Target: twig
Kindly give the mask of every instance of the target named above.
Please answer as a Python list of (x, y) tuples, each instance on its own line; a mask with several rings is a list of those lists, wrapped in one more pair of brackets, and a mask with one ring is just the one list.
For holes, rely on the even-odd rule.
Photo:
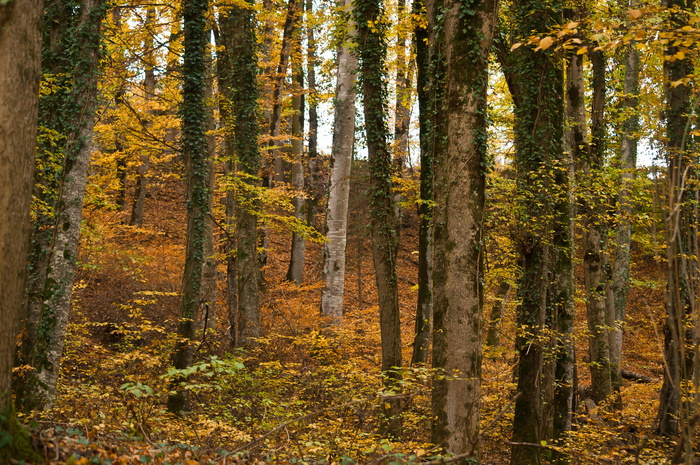
[(493, 425), (501, 418), (510, 407), (514, 403), (522, 396), (522, 392), (518, 392), (506, 405), (502, 407), (502, 408), (498, 413), (489, 423), (483, 430), (486, 431), (490, 430)]

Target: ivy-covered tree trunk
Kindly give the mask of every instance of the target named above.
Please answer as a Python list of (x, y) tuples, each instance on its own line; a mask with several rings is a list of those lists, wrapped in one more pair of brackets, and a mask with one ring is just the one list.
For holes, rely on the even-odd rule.
[[(506, 59), (505, 68), (515, 104), (515, 146), (514, 165), (516, 170), (518, 195), (516, 211), (520, 232), (514, 239), (520, 250), (522, 273), (518, 287), (517, 325), (516, 346), (519, 356), (517, 372), (519, 396), (516, 401), (513, 425), (513, 443), (536, 443), (550, 438), (553, 410), (543, 403), (543, 394), (554, 389), (548, 384), (557, 376), (544, 377), (544, 357), (556, 355), (546, 351), (559, 349), (547, 336), (548, 331), (557, 329), (558, 321), (571, 305), (572, 287), (566, 280), (571, 277), (570, 201), (569, 196), (569, 165), (563, 149), (563, 63), (561, 53), (547, 48), (538, 50), (524, 44), (510, 53)], [(563, 21), (561, 1), (541, 2), (531, 0), (518, 0), (512, 5), (515, 40), (520, 41), (534, 34), (546, 34)], [(514, 444), (511, 459), (513, 465), (540, 463), (542, 449)]]
[(10, 463), (10, 459), (35, 461), (39, 463), (42, 459), (33, 451), (29, 437), (16, 417), (11, 389), (12, 371), (25, 285), (25, 271), (29, 240), (30, 210), (36, 141), (41, 48), (41, 27), (42, 1), (17, 1), (0, 5), (0, 61), (2, 68), (0, 75), (0, 248), (2, 255), (0, 262), (0, 271), (2, 278), (0, 289), (0, 437), (2, 441), (0, 448), (0, 463)]
[(448, 453), (467, 454), (474, 460), (480, 460), (479, 433), (481, 382), (483, 285), (483, 221), (485, 194), (487, 134), (486, 129), (486, 104), (489, 54), (497, 19), (497, 0), (444, 0), (443, 5), (428, 1), (428, 12), (436, 18), (429, 23), (445, 31), (435, 35), (433, 46), (440, 47), (444, 56), (445, 72), (444, 81), (434, 81), (433, 86), (444, 86), (443, 98), (435, 102), (436, 117), (446, 122), (436, 130), (433, 147), (435, 174), (433, 304), (434, 317), (433, 338), (433, 367), (440, 371), (433, 382), (432, 403), (433, 419), (432, 442), (444, 445)]
[(624, 94), (623, 103), (626, 117), (622, 124), (622, 128), (619, 167), (621, 171), (619, 178), (619, 190), (617, 198), (617, 204), (615, 246), (614, 260), (612, 265), (614, 320), (610, 333), (610, 349), (611, 365), (615, 370), (611, 373), (614, 388), (619, 390), (622, 384), (621, 367), (623, 332), (622, 328), (625, 320), (627, 299), (630, 275), (630, 267), (631, 221), (633, 201), (632, 196), (632, 184), (634, 180), (637, 160), (637, 149), (639, 134), (639, 115), (637, 111), (639, 88), (639, 69), (640, 61), (639, 52), (634, 42), (625, 47), (624, 79), (623, 90)]
[[(382, 370), (385, 375), (385, 387), (390, 390), (398, 389), (397, 381), (400, 376), (396, 369), (402, 365), (400, 314), (398, 296), (397, 267), (396, 263), (399, 234), (399, 223), (395, 214), (392, 190), (393, 163), (388, 144), (386, 71), (385, 66), (387, 50), (382, 0), (354, 0), (354, 12), (358, 34), (359, 76), (361, 83), (370, 175), (369, 202), (373, 257), (379, 304), (382, 354)], [(383, 432), (390, 435), (400, 435), (400, 422), (398, 416), (401, 409), (400, 400), (391, 400), (385, 404)]]
[[(674, 81), (679, 81), (694, 73), (694, 67), (690, 58), (664, 62), (666, 93), (666, 153), (668, 168), (668, 202), (666, 208), (666, 239), (668, 274), (666, 311), (667, 315), (664, 330), (664, 352), (666, 364), (658, 414), (657, 433), (672, 436), (680, 435), (680, 449), (687, 463), (692, 463), (694, 418), (697, 414), (697, 408), (691, 388), (693, 375), (695, 338), (698, 313), (697, 302), (700, 279), (698, 267), (697, 232), (697, 156), (694, 152), (694, 142), (690, 130), (690, 118), (694, 111), (691, 101), (691, 83), (672, 85)], [(671, 14), (670, 26), (674, 28), (687, 24), (688, 13), (694, 9), (694, 1), (668, 1), (668, 7), (675, 7), (680, 10)], [(665, 56), (674, 56), (678, 51), (678, 46), (671, 44), (665, 51)]]
[(252, 339), (259, 336), (260, 328), (260, 309), (257, 240), (257, 221), (256, 210), (258, 206), (256, 195), (254, 191), (257, 185), (260, 166), (260, 155), (258, 143), (258, 93), (257, 76), (258, 70), (256, 52), (255, 21), (253, 5), (233, 6), (226, 11), (222, 11), (221, 24), (221, 34), (226, 53), (231, 64), (231, 74), (230, 87), (223, 89), (231, 108), (232, 128), (226, 130), (232, 145), (239, 176), (236, 193), (238, 197), (235, 203), (237, 239), (236, 259), (238, 309), (236, 337), (238, 345), (247, 345), (253, 343)]
[[(418, 205), (418, 212), (420, 220), (418, 251), (418, 292), (416, 310), (415, 331), (411, 365), (427, 364), (432, 330), (432, 214), (433, 192), (432, 155), (431, 148), (433, 143), (431, 129), (435, 123), (434, 102), (438, 99), (430, 85), (431, 75), (439, 83), (444, 77), (444, 63), (440, 62), (440, 69), (433, 65), (430, 56), (428, 46), (430, 33), (434, 35), (434, 18), (428, 18), (432, 22), (428, 27), (431, 32), (418, 22), (414, 31), (414, 40), (416, 52), (417, 82), (417, 90), (419, 110), (420, 168), (420, 201)], [(414, 15), (422, 15), (425, 7), (423, 0), (414, 0), (412, 8)]]
[[(304, 207), (305, 201), (303, 193), (304, 185), (303, 155), (304, 139), (304, 84), (303, 61), (301, 46), (301, 36), (303, 0), (297, 0), (299, 3), (296, 8), (299, 13), (295, 16), (292, 36), (291, 51), (291, 60), (293, 88), (292, 103), (292, 126), (291, 143), (292, 147), (291, 156), (291, 187), (296, 191), (292, 201), (295, 216), (299, 221), (303, 221), (305, 217)], [(300, 285), (303, 281), (305, 256), (305, 238), (299, 231), (293, 231), (290, 258), (286, 279)]]
[(337, 50), (337, 73), (331, 166), (328, 200), (326, 215), (326, 231), (327, 241), (324, 246), (324, 268), (323, 272), (324, 286), (321, 299), (321, 313), (333, 322), (339, 323), (343, 314), (344, 285), (346, 266), (347, 218), (350, 185), (350, 176), (354, 144), (355, 124), (355, 110), (357, 58), (350, 51), (349, 42), (355, 34), (351, 0), (343, 0), (344, 11), (342, 41)]
[[(176, 345), (173, 357), (174, 368), (181, 370), (191, 366), (193, 354), (192, 343), (195, 337), (199, 312), (204, 303), (202, 299), (203, 290), (202, 286), (210, 200), (208, 150), (206, 134), (207, 118), (205, 96), (207, 73), (205, 55), (210, 30), (206, 27), (206, 15), (208, 8), (208, 0), (185, 0), (183, 4), (183, 42), (184, 46), (182, 75), (183, 79), (183, 98), (180, 111), (181, 117), (181, 145), (186, 167), (186, 201), (187, 211), (186, 256), (183, 277), (178, 334), (181, 338)], [(190, 409), (188, 392), (182, 389), (168, 397), (168, 411), (175, 413)]]
[[(410, 47), (407, 41), (408, 27), (411, 18), (406, 7), (406, 0), (397, 0), (396, 48), (396, 69), (394, 119), (394, 131), (393, 154), (397, 180), (403, 175), (403, 170), (409, 156), (409, 133), (411, 109), (413, 60), (410, 59)], [(396, 189), (394, 199), (396, 215), (401, 222), (401, 191)], [(395, 187), (400, 187), (398, 182), (394, 182)]]
[(32, 228), (26, 297), (27, 307), (25, 337), (22, 343), (22, 362), (33, 367), (17, 389), (17, 403), (23, 411), (48, 408), (53, 404), (68, 320), (74, 281), (83, 205), (95, 120), (100, 41), (100, 27), (108, 6), (103, 0), (73, 0), (68, 2), (50, 1), (46, 3), (42, 51), (42, 73), (53, 75), (55, 85), (51, 92), (42, 96), (39, 105), (39, 124), (42, 129), (37, 156), (39, 169), (35, 173), (34, 201), (38, 212)]

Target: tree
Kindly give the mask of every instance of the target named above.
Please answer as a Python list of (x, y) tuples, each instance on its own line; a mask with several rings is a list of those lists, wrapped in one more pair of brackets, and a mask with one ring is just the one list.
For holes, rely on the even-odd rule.
[(259, 178), (260, 156), (258, 141), (259, 128), (258, 123), (258, 89), (257, 78), (258, 70), (256, 54), (255, 18), (252, 4), (231, 7), (226, 11), (222, 11), (221, 24), (221, 37), (231, 68), (230, 86), (223, 89), (227, 101), (231, 106), (231, 123), (233, 127), (228, 129), (229, 142), (233, 148), (234, 159), (238, 170), (236, 188), (237, 200), (235, 205), (237, 240), (236, 261), (238, 309), (236, 339), (239, 345), (247, 345), (252, 343), (252, 339), (259, 336), (260, 326), (260, 309), (257, 240), (256, 194), (254, 190)]
[(342, 4), (343, 14), (341, 41), (337, 53), (337, 73), (330, 180), (326, 218), (326, 231), (327, 241), (324, 247), (324, 269), (323, 273), (324, 285), (321, 300), (321, 313), (329, 318), (338, 323), (343, 315), (343, 302), (345, 271), (347, 232), (347, 216), (350, 187), (351, 165), (354, 145), (355, 123), (355, 90), (357, 59), (350, 51), (348, 42), (355, 34), (351, 0), (344, 0)]
[[(208, 229), (210, 201), (208, 151), (206, 132), (207, 120), (206, 105), (204, 100), (207, 75), (207, 68), (205, 58), (210, 32), (206, 25), (206, 15), (208, 8), (208, 0), (184, 0), (183, 6), (184, 55), (183, 60), (183, 99), (180, 111), (182, 123), (181, 145), (185, 161), (187, 182), (186, 193), (187, 217), (186, 256), (183, 274), (178, 333), (180, 339), (176, 345), (173, 356), (173, 364), (175, 368), (181, 370), (191, 366), (193, 355), (191, 344), (195, 338), (199, 311), (203, 303), (203, 272), (206, 259), (205, 250)], [(168, 411), (175, 413), (190, 409), (189, 396), (186, 390), (180, 390), (168, 397)]]
[(23, 362), (34, 368), (17, 388), (17, 401), (23, 410), (45, 409), (53, 404), (71, 302), (85, 192), (94, 128), (101, 38), (100, 30), (108, 5), (102, 0), (73, 0), (66, 2), (50, 0), (46, 3), (42, 50), (42, 73), (49, 78), (50, 92), (42, 95), (39, 104), (39, 124), (43, 132), (39, 140), (34, 188), (34, 204), (38, 212), (32, 228), (28, 271), (26, 329), (21, 351)]
[[(419, 112), (420, 164), (420, 201), (418, 207), (420, 222), (418, 252), (419, 257), (418, 272), (418, 292), (416, 310), (415, 332), (411, 364), (428, 363), (433, 308), (432, 303), (432, 217), (433, 190), (432, 153), (431, 148), (434, 143), (431, 128), (436, 128), (438, 116), (433, 106), (440, 100), (440, 94), (435, 93), (440, 86), (435, 88), (429, 87), (430, 75), (437, 83), (444, 79), (444, 63), (440, 60), (431, 60), (428, 46), (429, 35), (434, 33), (434, 23), (430, 28), (430, 33), (423, 24), (417, 23), (414, 30), (414, 39), (416, 51), (417, 89)], [(423, 0), (415, 0), (412, 7), (414, 16), (419, 17), (423, 14), (425, 4)], [(437, 46), (431, 49), (437, 51)]]
[(0, 433), (4, 443), (0, 448), (0, 462), (7, 463), (12, 459), (42, 461), (33, 450), (27, 433), (19, 423), (15, 413), (11, 389), (12, 372), (17, 332), (21, 315), (22, 301), (25, 288), (25, 273), (30, 225), (29, 219), (32, 185), (32, 173), (34, 169), (38, 110), (38, 88), (40, 75), (42, 2), (5, 2), (0, 7), (0, 61), (3, 65), (0, 75), (0, 250), (2, 250), (0, 293)]
[(489, 54), (497, 20), (497, 0), (471, 1), (445, 0), (444, 3), (429, 1), (427, 7), (431, 25), (442, 30), (435, 34), (430, 46), (439, 48), (432, 53), (433, 59), (444, 59), (444, 81), (432, 82), (433, 87), (444, 86), (444, 91), (439, 91), (440, 100), (435, 103), (435, 116), (445, 122), (433, 130), (433, 161), (435, 179), (433, 299), (434, 320), (433, 335), (434, 352), (432, 365), (441, 371), (433, 382), (432, 402), (433, 420), (432, 442), (445, 445), (448, 453), (467, 454), (476, 460), (480, 459), (479, 438), (483, 288), (483, 225), (486, 165), (486, 104)]
[[(695, 349), (688, 350), (696, 344), (697, 306), (697, 293), (700, 276), (698, 268), (697, 232), (697, 155), (693, 153), (694, 141), (689, 129), (694, 108), (691, 97), (691, 84), (682, 81), (695, 72), (692, 60), (688, 57), (680, 59), (666, 59), (664, 66), (666, 97), (666, 159), (668, 167), (667, 182), (666, 252), (668, 267), (667, 297), (666, 308), (667, 315), (664, 330), (664, 353), (666, 366), (660, 397), (657, 432), (669, 436), (680, 435), (680, 459), (673, 459), (692, 463), (692, 438), (697, 407), (689, 390), (693, 376)], [(676, 28), (686, 24), (687, 14), (694, 9), (694, 1), (669, 1), (668, 6), (675, 9), (670, 12), (670, 26)], [(680, 45), (670, 42), (664, 53), (669, 57), (675, 57)]]
[[(292, 126), (291, 143), (292, 147), (291, 180), (291, 187), (296, 191), (292, 200), (295, 217), (302, 221), (305, 215), (303, 209), (305, 202), (303, 194), (304, 184), (303, 157), (304, 135), (304, 84), (303, 61), (301, 46), (301, 29), (303, 16), (301, 12), (303, 5), (302, 0), (297, 0), (300, 4), (295, 8), (298, 12), (295, 16), (293, 23), (293, 31), (291, 37), (291, 60), (293, 88), (292, 103)], [(289, 266), (286, 278), (298, 284), (303, 283), (305, 254), (305, 238), (301, 232), (294, 231), (292, 235), (292, 241)]]
[[(372, 251), (379, 302), (382, 354), (382, 370), (385, 374), (385, 385), (392, 390), (397, 388), (396, 381), (400, 374), (395, 370), (402, 365), (398, 288), (396, 264), (399, 234), (399, 222), (395, 214), (392, 187), (393, 163), (388, 144), (387, 111), (387, 94), (385, 65), (387, 49), (386, 40), (386, 23), (383, 17), (383, 0), (355, 0), (353, 13), (357, 24), (357, 44), (359, 63), (358, 69), (361, 83), (370, 176), (370, 217), (372, 240)], [(385, 410), (386, 419), (384, 427), (386, 434), (399, 434), (398, 415), (401, 403), (393, 399)]]

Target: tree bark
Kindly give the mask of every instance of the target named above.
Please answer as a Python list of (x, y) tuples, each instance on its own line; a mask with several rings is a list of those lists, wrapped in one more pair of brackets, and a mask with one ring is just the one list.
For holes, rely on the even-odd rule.
[[(414, 41), (416, 50), (417, 88), (419, 110), (420, 166), (420, 201), (418, 205), (418, 212), (420, 220), (418, 252), (418, 292), (416, 310), (415, 332), (411, 365), (427, 364), (428, 360), (433, 317), (432, 294), (432, 214), (433, 192), (432, 152), (431, 148), (433, 143), (431, 129), (435, 126), (436, 114), (433, 109), (436, 96), (429, 86), (430, 80), (434, 73), (444, 73), (444, 63), (440, 63), (439, 69), (432, 63), (428, 47), (429, 35), (433, 33), (434, 27), (431, 22), (430, 31), (420, 24), (417, 24), (414, 33)], [(413, 15), (422, 15), (425, 7), (424, 0), (414, 0)]]
[(625, 58), (624, 91), (623, 105), (627, 118), (623, 121), (620, 154), (619, 168), (621, 172), (619, 178), (619, 190), (617, 198), (617, 221), (615, 241), (615, 252), (612, 271), (613, 281), (613, 294), (614, 320), (610, 334), (610, 351), (613, 385), (615, 389), (619, 390), (622, 384), (621, 366), (623, 333), (623, 328), (626, 312), (627, 297), (630, 275), (630, 266), (631, 222), (633, 201), (632, 196), (632, 185), (635, 175), (639, 126), (639, 116), (637, 112), (639, 88), (639, 70), (640, 60), (639, 53), (633, 41), (625, 48)]
[(252, 344), (254, 339), (260, 335), (260, 312), (259, 279), (257, 244), (257, 219), (256, 212), (258, 204), (253, 188), (258, 184), (260, 164), (260, 155), (258, 143), (258, 104), (257, 65), (254, 9), (233, 6), (221, 17), (221, 29), (222, 39), (231, 64), (231, 86), (224, 90), (231, 107), (232, 123), (233, 127), (229, 134), (239, 173), (237, 184), (235, 208), (236, 214), (237, 246), (236, 259), (238, 312), (236, 334), (237, 343), (242, 346)]
[[(364, 113), (370, 175), (370, 219), (372, 239), (372, 251), (379, 302), (382, 360), (385, 389), (397, 390), (400, 375), (397, 370), (402, 364), (399, 303), (396, 261), (398, 248), (399, 226), (395, 213), (392, 188), (393, 163), (388, 144), (387, 111), (387, 96), (385, 64), (387, 51), (386, 40), (386, 27), (380, 19), (384, 8), (382, 0), (355, 0), (353, 11), (357, 25), (358, 37), (359, 73), (362, 86)], [(382, 432), (388, 435), (400, 436), (400, 400), (392, 400), (385, 404)]]
[[(303, 62), (301, 46), (301, 36), (303, 0), (297, 0), (298, 4), (296, 8), (299, 13), (295, 16), (291, 41), (291, 60), (293, 88), (292, 103), (292, 132), (291, 137), (292, 141), (291, 186), (295, 192), (292, 202), (295, 216), (301, 223), (305, 217), (305, 201), (303, 193), (304, 187), (303, 157), (304, 135), (304, 83)], [(298, 231), (293, 231), (290, 258), (286, 279), (300, 285), (304, 280), (305, 242), (304, 235)]]
[[(82, 0), (77, 9), (58, 2), (47, 2), (44, 29), (43, 66), (46, 73), (61, 74), (67, 87), (40, 99), (40, 125), (62, 136), (60, 145), (48, 147), (40, 146), (40, 157), (60, 155), (64, 157), (57, 171), (36, 172), (35, 185), (36, 197), (46, 202), (44, 213), (38, 216), (32, 228), (32, 248), (28, 270), (26, 331), (21, 350), (24, 362), (34, 368), (18, 388), (17, 401), (23, 410), (46, 409), (54, 403), (58, 376), (68, 320), (74, 281), (83, 205), (95, 120), (101, 24), (108, 6), (101, 0)], [(43, 186), (51, 186), (51, 193), (40, 192)]]
[[(435, 171), (433, 306), (434, 316), (433, 339), (434, 347), (433, 366), (440, 373), (433, 382), (432, 403), (433, 421), (432, 442), (445, 445), (448, 454), (470, 454), (472, 460), (480, 460), (479, 432), (481, 383), (483, 283), (483, 221), (485, 196), (486, 126), (486, 106), (489, 54), (497, 19), (497, 0), (465, 2), (458, 0), (444, 0), (443, 18), (429, 21), (445, 31), (434, 35), (433, 44), (444, 52), (445, 82), (435, 81), (432, 86), (444, 86), (444, 97), (435, 102), (436, 117), (446, 122), (435, 129), (433, 150)], [(440, 14), (441, 8), (431, 1), (427, 4), (430, 16)], [(470, 14), (463, 13), (468, 7)]]
[[(209, 41), (208, 37), (209, 31), (206, 25), (206, 15), (208, 8), (208, 0), (186, 0), (183, 4), (183, 98), (181, 109), (182, 119), (181, 128), (182, 132), (181, 144), (186, 166), (187, 185), (186, 190), (187, 220), (185, 265), (183, 275), (178, 332), (180, 339), (176, 344), (173, 356), (173, 367), (181, 370), (191, 366), (193, 358), (192, 342), (195, 338), (199, 313), (203, 304), (203, 274), (205, 258), (205, 247), (209, 217), (210, 194), (209, 187), (209, 155), (206, 135), (207, 119), (205, 98), (207, 73), (205, 53)], [(190, 410), (189, 396), (187, 391), (181, 388), (177, 392), (168, 396), (168, 410), (173, 413)], [(176, 382), (185, 380), (175, 378)]]
[(321, 182), (320, 161), (318, 155), (318, 97), (316, 78), (316, 71), (317, 61), (316, 50), (317, 44), (315, 36), (316, 24), (313, 11), (313, 0), (306, 0), (305, 4), (307, 17), (306, 21), (307, 35), (307, 82), (308, 121), (308, 152), (307, 156), (308, 186), (307, 191), (309, 195), (307, 202), (307, 211), (306, 220), (310, 227), (317, 228), (317, 215), (319, 203), (323, 196)]
[(0, 5), (0, 63), (4, 64), (0, 77), (0, 249), (2, 253), (0, 264), (1, 281), (0, 290), (0, 435), (11, 440), (0, 448), (0, 462), (7, 463), (10, 459), (36, 461), (43, 461), (33, 451), (28, 434), (19, 424), (14, 408), (11, 389), (12, 372), (19, 322), (22, 316), (22, 304), (25, 287), (25, 272), (29, 241), (30, 210), (37, 130), (39, 80), (41, 67), (41, 32), (42, 1), (16, 2)]
[(326, 231), (327, 241), (324, 246), (324, 269), (323, 273), (324, 285), (321, 300), (321, 312), (332, 323), (340, 323), (343, 313), (344, 284), (346, 267), (347, 219), (352, 159), (355, 139), (355, 110), (357, 59), (350, 51), (348, 43), (355, 35), (351, 0), (343, 0), (344, 13), (348, 18), (346, 25), (347, 29), (343, 33), (344, 40), (338, 48), (338, 61), (331, 166), (328, 204), (326, 215)]
[[(694, 73), (694, 66), (689, 58), (664, 62), (666, 93), (666, 125), (667, 139), (666, 146), (668, 190), (666, 226), (666, 246), (668, 273), (664, 354), (666, 364), (657, 419), (657, 432), (662, 435), (673, 436), (679, 435), (685, 463), (692, 463), (693, 451), (692, 447), (693, 429), (691, 418), (696, 415), (697, 407), (688, 382), (693, 379), (694, 353), (687, 348), (696, 346), (697, 304), (697, 289), (700, 282), (698, 268), (697, 194), (695, 165), (698, 160), (691, 145), (690, 126), (695, 103), (691, 103), (691, 84), (670, 85), (675, 81), (681, 80)], [(676, 7), (681, 10), (671, 13), (670, 26), (676, 28), (687, 23), (687, 11), (694, 11), (694, 1), (668, 1), (667, 7)], [(677, 53), (677, 46), (669, 45), (664, 54), (671, 57)]]

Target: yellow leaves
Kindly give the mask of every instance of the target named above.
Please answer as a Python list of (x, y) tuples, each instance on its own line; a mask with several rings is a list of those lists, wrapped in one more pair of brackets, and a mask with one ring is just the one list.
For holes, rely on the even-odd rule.
[(535, 50), (546, 50), (551, 47), (554, 42), (554, 38), (549, 36), (546, 36), (540, 40), (538, 46)]
[(631, 9), (627, 11), (627, 16), (628, 16), (630, 20), (635, 20), (640, 19), (643, 15), (643, 14), (642, 10), (638, 9)]

